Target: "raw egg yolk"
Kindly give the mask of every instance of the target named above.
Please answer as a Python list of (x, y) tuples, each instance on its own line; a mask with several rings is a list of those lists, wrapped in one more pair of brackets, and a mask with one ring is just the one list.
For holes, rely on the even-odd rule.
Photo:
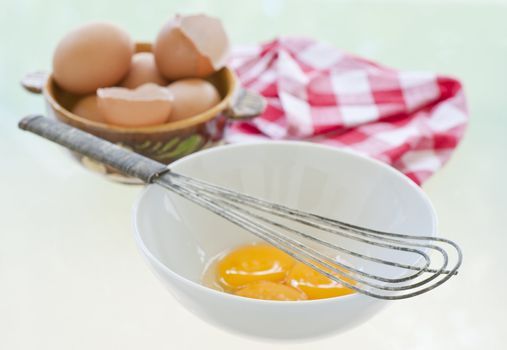
[(266, 281), (257, 281), (247, 285), (235, 292), (236, 295), (245, 297), (250, 298), (267, 300), (288, 301), (304, 300), (307, 299), (304, 293), (296, 289), (289, 286), (278, 283)]
[[(354, 293), (354, 290), (338, 283), (302, 263), (296, 263), (288, 274), (287, 283), (293, 287), (298, 289), (305, 293), (308, 299), (320, 299), (336, 297)], [(348, 283), (353, 284), (352, 280), (339, 276)], [(321, 267), (325, 272), (326, 268)]]
[(227, 290), (237, 289), (253, 282), (259, 281), (278, 282), (284, 281), (288, 272), (295, 262), (293, 258), (276, 248), (265, 244), (259, 244), (257, 245), (250, 245), (241, 247), (233, 251), (220, 260), (217, 267), (217, 275), (219, 283)]

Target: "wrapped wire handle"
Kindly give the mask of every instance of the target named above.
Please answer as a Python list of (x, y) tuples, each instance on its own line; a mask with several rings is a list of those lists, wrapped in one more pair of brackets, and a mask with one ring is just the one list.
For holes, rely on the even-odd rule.
[(152, 183), (154, 178), (169, 170), (167, 166), (161, 163), (138, 154), (95, 136), (63, 123), (38, 115), (24, 117), (19, 123), (19, 128), (36, 134), (63, 146), (69, 149), (108, 165), (125, 174), (139, 179), (146, 183)]

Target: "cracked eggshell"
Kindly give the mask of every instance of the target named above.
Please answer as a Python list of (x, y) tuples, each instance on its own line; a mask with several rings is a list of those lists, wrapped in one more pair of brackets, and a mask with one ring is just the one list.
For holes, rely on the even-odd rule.
[(134, 52), (134, 45), (128, 33), (116, 25), (106, 22), (92, 22), (74, 29), (61, 39), (54, 52), (53, 59), (53, 77), (60, 87), (69, 92), (77, 94), (83, 94), (94, 93), (97, 88), (116, 85), (123, 79), (129, 70), (132, 56)]
[(197, 115), (206, 111), (220, 102), (221, 98), (215, 87), (209, 82), (202, 79), (192, 78), (190, 79), (184, 79), (174, 82), (167, 87), (174, 98), (170, 120), (175, 121), (185, 119)]
[(156, 65), (153, 53), (149, 52), (140, 52), (133, 55), (131, 65), (127, 75), (120, 84), (120, 86), (133, 89), (147, 83), (153, 83), (161, 86), (165, 86), (169, 83), (159, 72)]
[(167, 79), (172, 80), (184, 78), (205, 77), (218, 70), (224, 66), (228, 56), (230, 48), (229, 40), (220, 20), (204, 15), (178, 16), (177, 16), (166, 24), (159, 33), (154, 44), (153, 50), (157, 66), (159, 70)]
[(147, 83), (135, 89), (121, 88), (123, 87), (103, 88), (97, 90), (98, 102), (99, 108), (107, 122), (114, 125), (129, 127), (140, 127), (157, 125), (165, 123), (169, 118), (172, 109), (173, 97), (170, 91), (165, 87), (161, 87), (152, 83)]

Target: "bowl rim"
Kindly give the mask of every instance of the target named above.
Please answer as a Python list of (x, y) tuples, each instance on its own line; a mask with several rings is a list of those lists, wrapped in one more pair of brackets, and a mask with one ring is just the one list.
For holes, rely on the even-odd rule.
[[(238, 79), (232, 68), (225, 66), (213, 74), (223, 71), (226, 77), (228, 85), (228, 90), (219, 103), (207, 110), (195, 116), (181, 120), (166, 123), (159, 125), (140, 127), (125, 127), (108, 124), (90, 120), (79, 116), (64, 108), (56, 99), (54, 89), (56, 82), (53, 78), (53, 73), (49, 74), (44, 84), (43, 91), (43, 95), (52, 108), (60, 113), (66, 118), (75, 122), (108, 132), (125, 133), (156, 133), (180, 130), (204, 123), (214, 118), (220, 113), (224, 111), (231, 105), (232, 99), (238, 87)], [(135, 42), (135, 53), (143, 52), (151, 52), (152, 44), (147, 42)]]
[[(290, 301), (283, 301), (256, 299), (243, 297), (213, 289), (202, 284), (188, 279), (172, 270), (152, 254), (145, 244), (138, 229), (138, 218), (139, 208), (142, 200), (146, 194), (156, 184), (150, 184), (143, 188), (136, 198), (131, 211), (133, 232), (136, 243), (138, 248), (144, 257), (174, 278), (182, 283), (205, 293), (210, 293), (220, 298), (229, 299), (255, 304), (272, 304), (282, 307), (300, 305), (332, 303), (349, 301), (353, 299), (363, 298), (367, 298), (372, 302), (385, 302), (389, 301), (370, 297), (357, 292), (343, 296), (321, 299)], [(426, 235), (436, 237), (437, 235), (438, 219), (436, 211), (427, 194), (418, 185), (405, 175), (391, 166), (381, 161), (349, 149), (342, 149), (330, 146), (301, 141), (277, 140), (275, 141), (263, 141), (222, 145), (200, 151), (181, 158), (174, 162), (168, 165), (168, 168), (193, 158), (203, 156), (208, 153), (219, 152), (226, 148), (231, 148), (254, 147), (259, 145), (268, 146), (311, 147), (330, 151), (334, 151), (343, 155), (357, 158), (383, 168), (415, 190), (426, 205), (431, 215), (431, 231)]]

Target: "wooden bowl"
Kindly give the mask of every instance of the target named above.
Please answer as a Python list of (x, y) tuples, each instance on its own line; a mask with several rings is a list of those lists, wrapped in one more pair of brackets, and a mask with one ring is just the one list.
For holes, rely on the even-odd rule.
[[(28, 74), (21, 83), (28, 91), (43, 94), (48, 115), (68, 124), (115, 143), (133, 150), (150, 158), (166, 164), (208, 146), (215, 144), (221, 140), (224, 128), (228, 119), (242, 119), (251, 118), (259, 114), (264, 110), (265, 104), (262, 98), (258, 95), (240, 88), (234, 72), (227, 66), (207, 78), (217, 89), (221, 97), (221, 101), (207, 111), (184, 120), (170, 122), (156, 126), (140, 127), (127, 127), (117, 126), (90, 120), (70, 112), (82, 96), (69, 93), (61, 89), (56, 83), (50, 74), (39, 72)], [(115, 170), (80, 155), (75, 154), (78, 160), (88, 168), (107, 175), (112, 178), (124, 182), (137, 182), (118, 174)], [(146, 43), (136, 43), (136, 52), (151, 52), (151, 44)]]

